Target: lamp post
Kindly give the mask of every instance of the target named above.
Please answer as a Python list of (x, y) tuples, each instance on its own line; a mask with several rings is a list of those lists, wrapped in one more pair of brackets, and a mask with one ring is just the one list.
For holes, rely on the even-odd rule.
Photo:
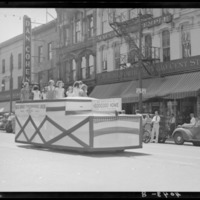
[(139, 55), (138, 60), (139, 68), (138, 66), (139, 70), (138, 72), (139, 74), (139, 86), (140, 90), (139, 95), (139, 112), (142, 113), (142, 57), (141, 55), (142, 51), (141, 53), (142, 49), (142, 32), (141, 17), (141, 10), (140, 10), (138, 15), (139, 19)]
[(10, 59), (10, 116), (12, 112), (12, 108), (13, 94), (13, 74), (12, 76), (13, 72), (13, 55), (11, 52)]

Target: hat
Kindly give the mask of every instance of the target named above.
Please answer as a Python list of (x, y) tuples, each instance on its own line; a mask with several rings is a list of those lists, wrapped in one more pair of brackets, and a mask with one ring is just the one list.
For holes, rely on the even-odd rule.
[(24, 82), (23, 85), (25, 86), (29, 84), (28, 82)]
[(49, 80), (49, 83), (55, 83), (54, 80)]
[(57, 81), (56, 86), (60, 86), (59, 85), (61, 82), (63, 85), (63, 81)]

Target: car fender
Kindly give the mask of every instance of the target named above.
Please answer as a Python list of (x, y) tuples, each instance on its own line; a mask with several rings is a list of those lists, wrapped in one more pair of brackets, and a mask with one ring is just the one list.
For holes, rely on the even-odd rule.
[(181, 128), (177, 128), (173, 131), (172, 136), (173, 138), (176, 132), (181, 132), (183, 135), (184, 140), (188, 140), (192, 139), (192, 134), (190, 130), (189, 129)]

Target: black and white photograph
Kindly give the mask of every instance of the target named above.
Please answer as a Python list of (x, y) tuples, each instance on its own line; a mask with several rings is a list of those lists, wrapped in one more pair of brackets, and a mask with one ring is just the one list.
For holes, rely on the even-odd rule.
[(0, 165), (0, 197), (17, 192), (81, 192), (96, 192), (122, 192), (142, 198), (150, 197), (159, 198), (181, 198), (188, 193), (193, 193), (197, 196), (200, 186), (200, 32), (200, 4), (191, 8), (182, 6), (143, 7), (131, 5), (119, 7), (69, 7), (65, 6), (51, 7), (30, 7), (0, 7)]

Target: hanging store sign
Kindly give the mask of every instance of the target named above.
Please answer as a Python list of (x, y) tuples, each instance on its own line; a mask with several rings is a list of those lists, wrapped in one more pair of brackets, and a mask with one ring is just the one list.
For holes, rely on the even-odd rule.
[(103, 99), (93, 100), (92, 103), (92, 110), (95, 111), (121, 111), (122, 109), (122, 102), (121, 98), (112, 98), (108, 99)]
[(136, 88), (136, 93), (138, 94), (143, 93), (141, 94), (146, 94), (146, 88)]
[(23, 43), (24, 41), (24, 49), (23, 53), (24, 57), (23, 56), (24, 64), (24, 81), (31, 83), (31, 19), (29, 17), (25, 16), (24, 16), (23, 20), (24, 32), (23, 34), (24, 38)]
[(168, 23), (172, 21), (172, 16), (171, 14), (167, 14), (169, 15), (162, 16), (155, 18), (154, 18), (150, 20), (148, 20), (144, 22), (142, 22), (142, 26), (143, 30), (145, 28), (149, 28), (160, 25), (163, 23)]

